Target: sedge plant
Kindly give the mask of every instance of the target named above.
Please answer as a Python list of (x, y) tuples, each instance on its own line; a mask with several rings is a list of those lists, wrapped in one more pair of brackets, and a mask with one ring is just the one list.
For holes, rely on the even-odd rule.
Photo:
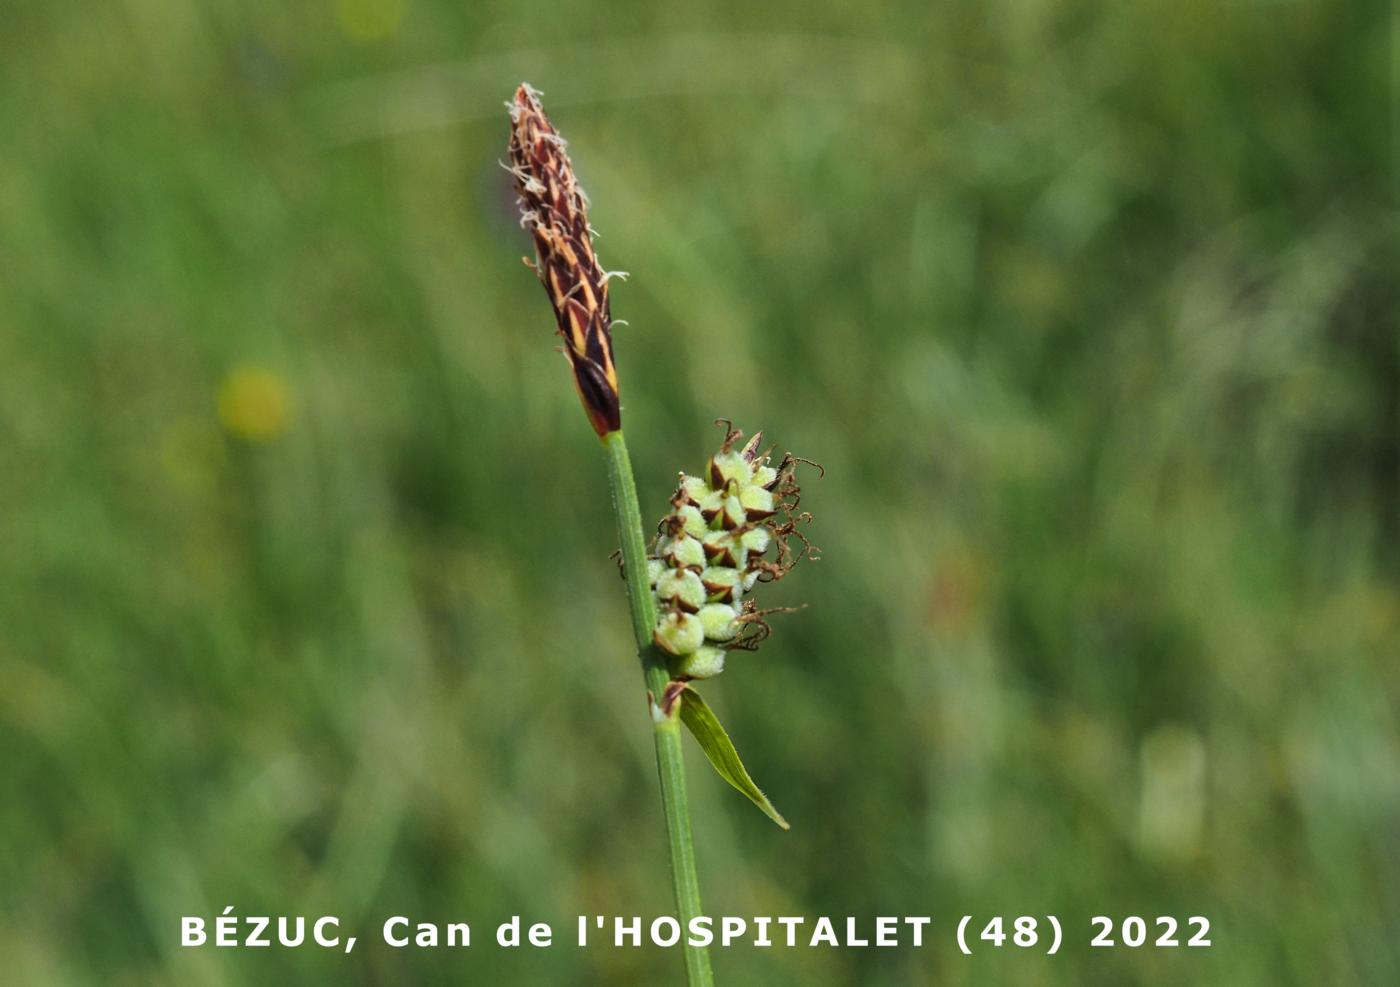
[[(609, 279), (595, 255), (585, 196), (577, 183), (565, 144), (544, 113), (536, 90), (523, 83), (508, 104), (511, 118), (509, 158), (524, 227), (533, 235), (535, 258), (526, 260), (546, 289), (581, 404), (603, 448), (620, 544), (621, 565), (654, 736), (675, 903), (683, 927), (702, 914), (682, 759), (681, 726), (687, 728), (718, 773), (785, 830), (789, 826), (748, 774), (724, 728), (693, 684), (721, 673), (730, 652), (754, 650), (770, 631), (765, 618), (777, 609), (760, 609), (750, 595), (757, 584), (781, 579), (799, 560), (816, 556), (798, 528), (812, 518), (799, 510), (798, 463), (807, 462), (789, 454), (774, 462), (759, 433), (748, 440), (725, 419), (723, 442), (698, 476), (681, 475), (669, 509), (650, 539), (644, 525), (622, 426), (618, 376), (612, 349)], [(684, 956), (690, 987), (714, 983), (707, 950), (687, 941)]]

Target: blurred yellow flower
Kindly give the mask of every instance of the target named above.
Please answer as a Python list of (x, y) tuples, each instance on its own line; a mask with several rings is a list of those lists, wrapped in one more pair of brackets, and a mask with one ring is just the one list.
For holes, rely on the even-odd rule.
[(403, 20), (407, 0), (337, 0), (337, 19), (343, 31), (350, 37), (359, 41), (377, 41), (393, 35), (399, 28)]
[(244, 366), (236, 368), (229, 373), (220, 387), (218, 398), (218, 414), (220, 422), (228, 433), (251, 442), (264, 442), (274, 440), (285, 431), (290, 415), (290, 395), (285, 381), (278, 373), (262, 368)]

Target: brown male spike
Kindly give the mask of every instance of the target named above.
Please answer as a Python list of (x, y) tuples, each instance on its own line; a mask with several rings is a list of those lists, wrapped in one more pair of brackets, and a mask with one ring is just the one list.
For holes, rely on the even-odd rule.
[(511, 126), (509, 153), (523, 225), (531, 231), (537, 249), (534, 270), (547, 291), (557, 319), (558, 333), (565, 340), (564, 352), (573, 370), (576, 388), (593, 427), (600, 438), (621, 428), (618, 382), (612, 354), (607, 274), (597, 262), (586, 212), (587, 199), (578, 185), (563, 141), (545, 115), (535, 89), (522, 82), (510, 104)]

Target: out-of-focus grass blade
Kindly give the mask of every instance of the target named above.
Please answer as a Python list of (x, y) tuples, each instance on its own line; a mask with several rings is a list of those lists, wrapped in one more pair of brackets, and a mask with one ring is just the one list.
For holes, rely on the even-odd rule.
[(719, 774), (734, 787), (742, 793), (779, 826), (785, 830), (790, 828), (789, 824), (758, 787), (745, 768), (731, 740), (713, 712), (693, 688), (686, 688), (681, 695), (681, 719)]

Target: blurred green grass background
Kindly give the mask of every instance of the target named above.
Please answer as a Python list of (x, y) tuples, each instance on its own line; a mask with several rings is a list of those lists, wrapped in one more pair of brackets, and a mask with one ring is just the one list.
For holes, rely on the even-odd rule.
[[(1397, 287), (1395, 13), (1390, 4), (1313, 2), (647, 3), (454, 3), (423, 1), (20, 3), (7, 6), (0, 51), (0, 961), (15, 984), (676, 983), (680, 955), (655, 949), (504, 952), (489, 944), (491, 924), (515, 913), (572, 929), (572, 915), (669, 912), (652, 752), (620, 582), (601, 457), (574, 397), (507, 187), (504, 101), (522, 78), (541, 88), (591, 195), (604, 265), (633, 273), (613, 294), (626, 423), (644, 504), (659, 517), (677, 470), (699, 468), (724, 414), (827, 467), (806, 495), (826, 557), (768, 592), (766, 603), (811, 605), (708, 689), (756, 776), (795, 826), (782, 834), (694, 759), (689, 763), (703, 885), (712, 914), (934, 915), (924, 950), (732, 949), (715, 956), (722, 984), (1380, 984), (1400, 982), (1400, 550), (1400, 291)], [(338, 914), (362, 941), (355, 954), (179, 948), (178, 917), (230, 906), (240, 915)], [(949, 926), (961, 913), (1059, 915), (1071, 936), (1061, 955), (957, 954)], [(1209, 951), (1088, 950), (1090, 915), (1209, 915), (1215, 944)], [(391, 950), (375, 942), (380, 921), (395, 914), (476, 923), (470, 952)]]

